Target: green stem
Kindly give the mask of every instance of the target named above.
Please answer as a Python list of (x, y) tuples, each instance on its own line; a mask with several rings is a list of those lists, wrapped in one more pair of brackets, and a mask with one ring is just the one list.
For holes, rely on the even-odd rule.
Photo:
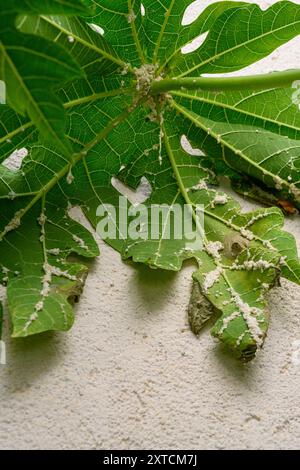
[(235, 77), (206, 77), (170, 78), (154, 81), (151, 87), (151, 93), (153, 95), (176, 90), (207, 90), (213, 91), (236, 90), (240, 91), (244, 89), (258, 89), (281, 88), (291, 86), (295, 81), (300, 80), (300, 69), (296, 70), (291, 70), (258, 75)]

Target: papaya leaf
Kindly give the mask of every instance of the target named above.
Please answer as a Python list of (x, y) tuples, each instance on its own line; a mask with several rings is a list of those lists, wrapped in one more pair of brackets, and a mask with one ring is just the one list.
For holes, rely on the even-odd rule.
[(179, 104), (178, 110), (185, 115), (189, 114), (190, 120), (197, 128), (191, 127), (186, 130), (187, 135), (193, 145), (200, 146), (207, 155), (213, 155), (210, 164), (214, 165), (217, 173), (228, 176), (234, 179), (234, 172), (238, 172), (256, 179), (266, 186), (274, 190), (278, 198), (288, 199), (297, 205), (299, 201), (298, 181), (299, 177), (299, 146), (300, 114), (298, 106), (292, 101), (293, 89), (282, 88), (249, 93), (244, 91), (223, 93), (200, 93), (174, 92), (174, 96)]
[(300, 194), (298, 186), (300, 150), (299, 140), (291, 139), (284, 135), (277, 135), (261, 127), (249, 126), (235, 122), (217, 121), (200, 116), (184, 106), (179, 105), (174, 100), (173, 107), (197, 127), (197, 141), (203, 150), (211, 154), (213, 148), (230, 168), (236, 169), (262, 181), (265, 185), (279, 190), (287, 197), (297, 202), (300, 198)]
[[(267, 293), (279, 282), (280, 276), (300, 285), (300, 266), (294, 237), (283, 230), (284, 218), (280, 208), (270, 207), (244, 213), (236, 201), (217, 187), (219, 176), (228, 176), (239, 191), (276, 205), (281, 198), (297, 208), (300, 203), (300, 112), (290, 86), (300, 75), (298, 70), (251, 77), (213, 79), (199, 75), (239, 70), (265, 56), (300, 33), (300, 6), (284, 0), (263, 12), (258, 6), (240, 2), (215, 2), (205, 9), (191, 25), (183, 25), (183, 14), (192, 1), (123, 0), (115, 3), (101, 0), (39, 2), (14, 0), (0, 9), (1, 61), (0, 76), (7, 88), (7, 103), (0, 106), (0, 281), (6, 288), (13, 337), (22, 337), (50, 330), (67, 331), (74, 322), (73, 304), (80, 296), (88, 271), (86, 260), (95, 258), (100, 252), (91, 233), (72, 218), (70, 208), (79, 207), (96, 230), (102, 234), (106, 225), (113, 229), (104, 239), (123, 257), (156, 269), (179, 271), (186, 259), (193, 259), (197, 266), (193, 279), (194, 288), (189, 309), (190, 324), (196, 334), (213, 313), (218, 316), (211, 332), (243, 360), (251, 360), (264, 342), (269, 324)], [(178, 238), (176, 231), (186, 207), (192, 218), (191, 231)], [(198, 50), (187, 54), (181, 49), (206, 32), (208, 36)], [(141, 222), (138, 216), (144, 209), (148, 213), (157, 206), (166, 216)], [(130, 215), (125, 224), (120, 215), (124, 207)], [(197, 243), (191, 243), (191, 233), (197, 234)], [(188, 141), (198, 152), (187, 151)], [(105, 208), (109, 218), (98, 211)]]
[(268, 55), (280, 46), (296, 36), (300, 33), (300, 13), (299, 6), (291, 2), (281, 1), (264, 11), (254, 4), (228, 9), (217, 18), (204, 43), (198, 50), (190, 54), (175, 57), (172, 65), (173, 73), (176, 77), (189, 75), (195, 76), (205, 73), (211, 74), (232, 72), (243, 68), (259, 60)]
[[(66, 155), (72, 153), (72, 146), (65, 140), (64, 131), (65, 115), (61, 102), (54, 93), (54, 88), (58, 88), (62, 83), (73, 80), (83, 75), (83, 72), (73, 58), (60, 46), (41, 37), (38, 42), (34, 35), (23, 35), (16, 30), (15, 24), (18, 13), (36, 14), (38, 12), (42, 13), (81, 14), (86, 9), (77, 2), (63, 2), (59, 0), (52, 2), (38, 2), (33, 0), (28, 2), (15, 1), (9, 2), (3, 2), (0, 6), (0, 78), (6, 83), (7, 103), (17, 112), (22, 115), (27, 114), (41, 133), (51, 141), (55, 141), (58, 148)], [(44, 93), (46, 82), (48, 93)]]

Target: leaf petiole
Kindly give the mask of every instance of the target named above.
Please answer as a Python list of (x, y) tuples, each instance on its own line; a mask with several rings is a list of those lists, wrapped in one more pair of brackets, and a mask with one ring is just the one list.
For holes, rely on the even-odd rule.
[(154, 95), (171, 91), (180, 90), (193, 90), (232, 91), (236, 90), (240, 91), (244, 89), (259, 89), (282, 88), (291, 86), (295, 81), (300, 80), (300, 69), (293, 70), (248, 76), (234, 77), (198, 77), (176, 78), (177, 77), (154, 81), (151, 87), (151, 94)]

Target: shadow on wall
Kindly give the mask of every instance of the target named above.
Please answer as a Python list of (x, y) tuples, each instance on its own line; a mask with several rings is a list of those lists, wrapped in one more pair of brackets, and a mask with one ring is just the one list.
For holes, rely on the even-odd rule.
[[(135, 297), (137, 296), (141, 303), (144, 307), (140, 314), (146, 314), (157, 315), (163, 312), (163, 308), (173, 302), (176, 297), (176, 285), (179, 280), (178, 273), (173, 271), (169, 271), (157, 269), (153, 269), (141, 264), (135, 264), (130, 261), (126, 263), (132, 267), (134, 271), (128, 286), (129, 296), (131, 288), (134, 292)], [(192, 285), (191, 273), (196, 270), (196, 262), (188, 260), (184, 264), (184, 269), (188, 270), (187, 277), (189, 281)], [(188, 304), (189, 289), (187, 290), (187, 306)]]
[(0, 383), (8, 388), (9, 393), (23, 392), (36, 382), (41, 380), (42, 376), (46, 376), (55, 366), (62, 363), (67, 349), (67, 342), (64, 341), (64, 335), (53, 332), (48, 332), (32, 336), (26, 338), (10, 339), (7, 343), (7, 355), (8, 361), (6, 365), (1, 366), (0, 371)]
[[(58, 366), (63, 369), (66, 356), (68, 359), (68, 367), (70, 367), (70, 362), (68, 335), (72, 335), (72, 329), (70, 333), (61, 333), (49, 332), (26, 338), (10, 339), (7, 343), (7, 350), (8, 364), (0, 368), (0, 382), (7, 393), (23, 393), (31, 387), (36, 386)], [(182, 276), (179, 277), (177, 272), (151, 269), (145, 265), (133, 264), (130, 260), (125, 263), (132, 268), (132, 274), (128, 280), (127, 286), (129, 298), (134, 298), (136, 303), (136, 309), (130, 313), (135, 315), (135, 321), (142, 322), (144, 327), (151, 318), (166, 314), (165, 307), (169, 305), (177, 309), (176, 297), (178, 286), (178, 282), (183, 283)], [(225, 375), (229, 381), (242, 383), (246, 388), (254, 381), (258, 380), (263, 369), (265, 375), (268, 368), (264, 358), (264, 354), (260, 354), (254, 362), (246, 365), (241, 364), (222, 344), (214, 344), (209, 331), (212, 325), (210, 322), (197, 337), (192, 333), (186, 324), (184, 333), (189, 335), (191, 344), (190, 352), (194, 358), (196, 368), (202, 369), (197, 359), (197, 349), (202, 347), (205, 336), (207, 336), (211, 345), (207, 350), (205, 362), (217, 368), (220, 376)], [(196, 266), (195, 262), (187, 260), (184, 264), (184, 279), (186, 294), (186, 309), (188, 305), (190, 290), (188, 286), (192, 284), (191, 275)], [(178, 310), (178, 315), (187, 317), (187, 311), (182, 310), (182, 305)], [(62, 385), (68, 374), (66, 369), (66, 374), (61, 373)], [(71, 367), (77, 368), (77, 364), (71, 362)], [(90, 268), (94, 269), (96, 263), (92, 262)]]

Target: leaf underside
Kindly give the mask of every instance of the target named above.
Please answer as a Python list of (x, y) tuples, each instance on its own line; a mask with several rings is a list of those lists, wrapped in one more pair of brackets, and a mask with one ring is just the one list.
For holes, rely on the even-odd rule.
[[(0, 280), (6, 287), (13, 337), (22, 337), (50, 330), (68, 331), (74, 320), (72, 305), (80, 296), (88, 270), (82, 259), (97, 257), (99, 251), (92, 234), (71, 218), (70, 207), (79, 206), (95, 229), (99, 220), (96, 214), (99, 204), (109, 204), (118, 209), (120, 194), (111, 180), (116, 178), (134, 191), (146, 179), (152, 191), (145, 203), (149, 208), (154, 204), (190, 204), (197, 227), (196, 205), (202, 205), (204, 221), (203, 250), (191, 247), (188, 239), (164, 238), (165, 225), (159, 221), (159, 237), (155, 240), (132, 240), (128, 234), (111, 239), (106, 240), (122, 257), (155, 268), (179, 271), (186, 259), (193, 258), (198, 266), (193, 276), (195, 285), (189, 311), (191, 323), (197, 333), (211, 312), (217, 312), (218, 318), (211, 332), (244, 360), (252, 359), (265, 338), (270, 320), (265, 297), (281, 276), (300, 284), (300, 267), (294, 238), (283, 230), (284, 220), (282, 211), (274, 206), (243, 213), (238, 203), (217, 188), (218, 176), (228, 176), (239, 191), (252, 197), (274, 205), (280, 200), (289, 202), (291, 208), (300, 206), (300, 112), (292, 97), (295, 90), (287, 88), (236, 92), (175, 91), (156, 97), (149, 95), (149, 79), (188, 77), (237, 71), (261, 59), (300, 33), (300, 6), (283, 0), (263, 12), (258, 6), (241, 2), (215, 2), (203, 11), (191, 25), (182, 25), (183, 14), (192, 0), (143, 0), (121, 0), (50, 1), (46, 2), (13, 0), (0, 5), (0, 79), (6, 83), (6, 103), (0, 106)], [(207, 38), (196, 51), (183, 54), (181, 49), (205, 33)], [(183, 135), (198, 152), (189, 153), (182, 144)], [(25, 147), (27, 156), (20, 162), (20, 156)], [(69, 256), (74, 253), (80, 256), (77, 262)]]

